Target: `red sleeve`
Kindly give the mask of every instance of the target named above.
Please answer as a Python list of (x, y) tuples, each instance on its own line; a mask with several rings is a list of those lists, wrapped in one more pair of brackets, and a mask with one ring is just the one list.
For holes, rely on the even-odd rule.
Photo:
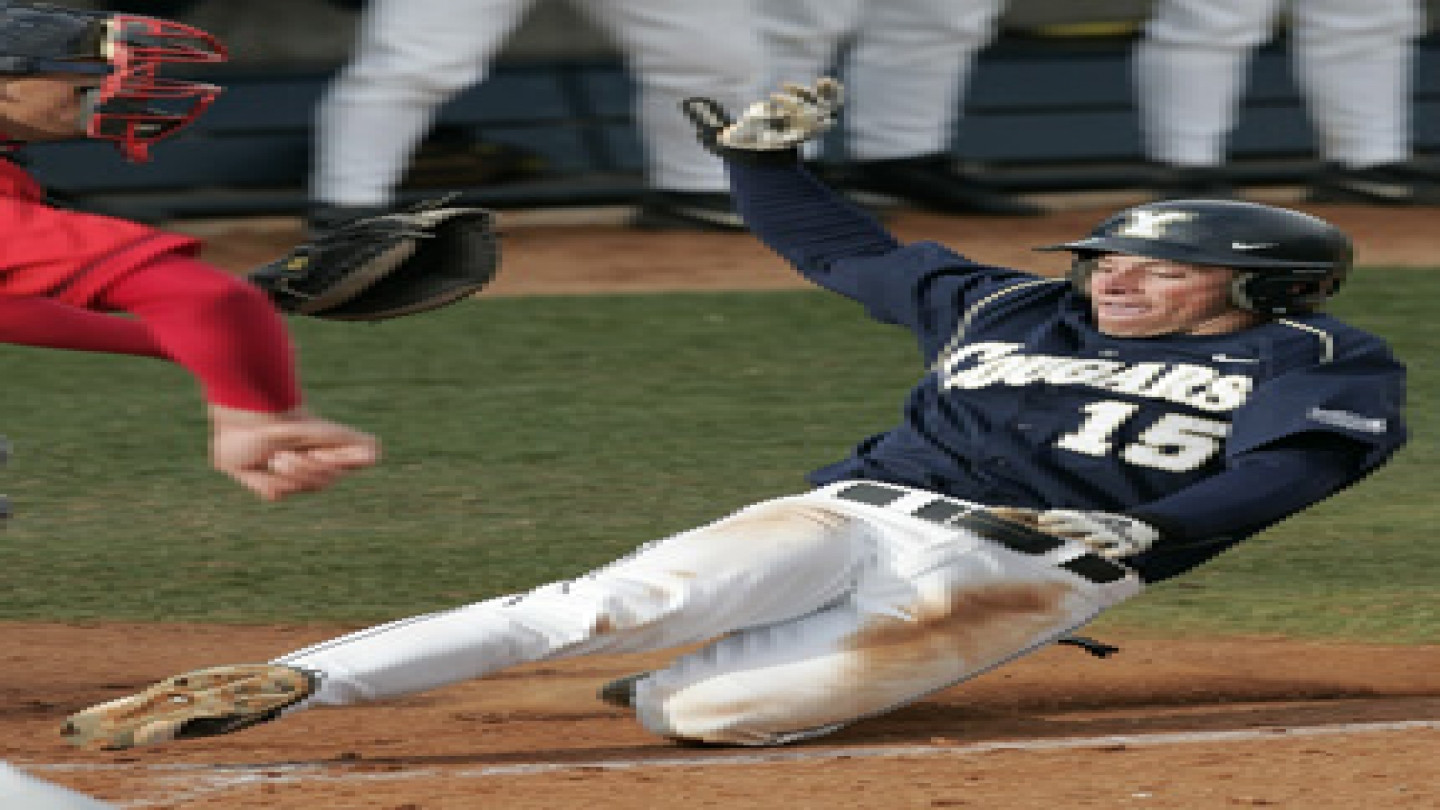
[(19, 297), (40, 296), (55, 298), (80, 307), (88, 307), (97, 291), (110, 283), (114, 278), (166, 254), (197, 255), (200, 245), (197, 239), (161, 231), (136, 222), (53, 207), (44, 202), (42, 190), (24, 170), (10, 161), (0, 160), (0, 294)]
[(200, 382), (208, 402), (242, 410), (276, 412), (297, 408), (301, 399), (295, 368), (293, 349), (284, 323), (266, 295), (254, 286), (223, 271), (193, 259), (170, 254), (112, 281), (110, 285), (93, 293), (94, 307), (126, 311), (139, 317), (161, 352), (190, 371)]
[(38, 347), (162, 357), (167, 356), (146, 327), (138, 321), (81, 309), (44, 298), (18, 298), (0, 297), (0, 343)]
[[(138, 223), (55, 208), (44, 203), (42, 190), (24, 170), (10, 161), (0, 160), (0, 331), (0, 338), (20, 344), (169, 357), (197, 377), (209, 402), (243, 410), (274, 412), (292, 409), (301, 402), (287, 329), (266, 296), (254, 286), (190, 257), (200, 250), (198, 240), (163, 232)], [(83, 310), (118, 310), (138, 316), (138, 322)]]

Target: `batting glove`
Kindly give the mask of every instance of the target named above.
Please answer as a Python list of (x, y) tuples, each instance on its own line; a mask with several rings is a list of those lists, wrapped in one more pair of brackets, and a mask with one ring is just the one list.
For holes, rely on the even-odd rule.
[(1099, 511), (1057, 510), (1051, 509), (1040, 513), (1037, 519), (1037, 528), (1047, 533), (1081, 542), (1097, 554), (1108, 559), (1120, 559), (1144, 552), (1160, 539), (1159, 531), (1143, 521), (1123, 515)]
[(719, 103), (709, 98), (690, 98), (682, 102), (682, 109), (697, 128), (700, 140), (709, 149), (723, 156), (738, 159), (754, 158), (766, 153), (783, 153), (792, 158), (799, 145), (819, 136), (834, 126), (844, 99), (843, 85), (833, 78), (820, 78), (813, 88), (789, 82), (765, 100), (752, 103), (735, 122)]

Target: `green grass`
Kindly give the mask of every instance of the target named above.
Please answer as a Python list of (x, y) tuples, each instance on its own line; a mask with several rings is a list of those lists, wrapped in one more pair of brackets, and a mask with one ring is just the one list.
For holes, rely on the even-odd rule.
[[(372, 429), (386, 440), (387, 463), (324, 495), (262, 505), (207, 467), (201, 403), (183, 371), (154, 361), (0, 347), (0, 374), (7, 394), (2, 428), (16, 450), (0, 486), (17, 512), (0, 541), (0, 619), (372, 622), (501, 594), (582, 572), (644, 541), (707, 521), (748, 502), (804, 488), (803, 472), (840, 456), (858, 439), (894, 423), (902, 395), (920, 370), (908, 334), (870, 322), (849, 302), (818, 292), (486, 299), (423, 317), (376, 326), (295, 321), (307, 388), (319, 412)], [(1404, 642), (1434, 641), (1440, 602), (1434, 583), (1440, 548), (1428, 535), (1435, 513), (1425, 481), (1438, 464), (1432, 413), (1440, 384), (1434, 358), (1440, 345), (1428, 304), (1440, 298), (1440, 274), (1404, 270), (1364, 272), (1338, 300), (1337, 313), (1388, 336), (1413, 369), (1412, 417), (1417, 438), (1395, 463), (1364, 484), (1173, 584), (1163, 585), (1103, 621), (1144, 632), (1283, 634)]]

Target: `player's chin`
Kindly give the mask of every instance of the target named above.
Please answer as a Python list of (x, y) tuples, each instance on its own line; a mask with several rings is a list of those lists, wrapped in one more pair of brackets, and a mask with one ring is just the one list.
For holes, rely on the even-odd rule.
[(1097, 327), (1104, 334), (1120, 337), (1144, 337), (1164, 333), (1164, 325), (1155, 308), (1132, 301), (1108, 301), (1101, 299), (1094, 302), (1092, 311)]
[(1155, 337), (1173, 332), (1173, 328), (1160, 324), (1148, 319), (1118, 318), (1103, 318), (1097, 318), (1096, 325), (1099, 331), (1107, 336), (1129, 338)]

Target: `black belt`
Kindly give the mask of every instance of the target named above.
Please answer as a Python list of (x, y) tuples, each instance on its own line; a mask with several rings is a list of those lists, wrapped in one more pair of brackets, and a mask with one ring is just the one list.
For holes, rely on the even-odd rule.
[[(1062, 539), (1021, 524), (1000, 518), (975, 505), (937, 496), (911, 511), (910, 515), (935, 524), (966, 529), (1018, 553), (1035, 556), (1051, 552), (1066, 544)], [(1085, 553), (1058, 566), (1097, 584), (1103, 584), (1123, 580), (1130, 572), (1125, 567), (1092, 553)], [(888, 506), (908, 494), (908, 490), (871, 482), (852, 484), (835, 493), (839, 498), (876, 506)]]

